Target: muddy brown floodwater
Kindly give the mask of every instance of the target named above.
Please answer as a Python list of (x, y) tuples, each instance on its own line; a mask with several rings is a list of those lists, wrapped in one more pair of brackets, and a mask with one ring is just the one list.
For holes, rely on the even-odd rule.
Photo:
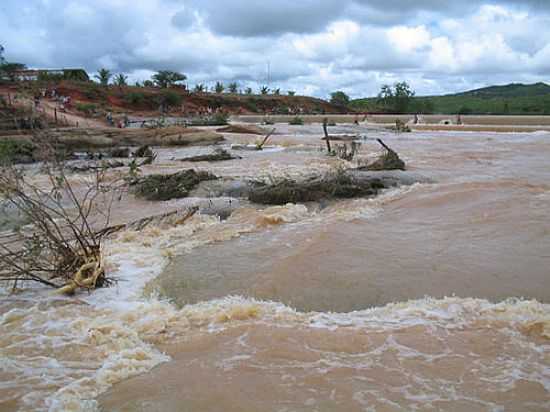
[[(412, 170), (432, 179), (433, 183), (391, 189), (374, 198), (324, 202), (318, 204), (259, 207), (242, 200), (226, 221), (202, 213), (181, 226), (150, 227), (141, 232), (123, 231), (105, 247), (105, 258), (112, 273), (121, 279), (117, 287), (70, 299), (52, 296), (38, 289), (3, 298), (0, 305), (0, 410), (101, 411), (494, 411), (550, 411), (550, 134), (438, 133), (418, 132), (400, 135), (353, 126), (338, 127), (339, 133), (366, 132), (369, 138), (380, 137), (401, 155)], [(319, 126), (276, 126), (279, 132), (270, 143), (273, 147), (263, 152), (242, 152), (243, 160), (188, 165), (171, 159), (210, 151), (196, 148), (160, 149), (158, 161), (143, 173), (171, 172), (184, 167), (196, 167), (224, 176), (261, 178), (305, 176), (335, 168), (340, 162), (319, 152)], [(188, 199), (155, 204), (126, 198), (114, 214), (122, 220), (207, 199)], [(372, 158), (380, 148), (374, 140), (365, 140), (361, 154)], [(230, 143), (253, 143), (257, 136), (227, 135)]]
[[(195, 249), (174, 259), (157, 281), (160, 292), (182, 305), (234, 294), (282, 302), (301, 310), (346, 312), (408, 299), (452, 296), (488, 298), (497, 301), (513, 296), (534, 298), (546, 302), (550, 300), (550, 143), (541, 138), (538, 144), (512, 137), (444, 136), (416, 138), (387, 139), (407, 157), (411, 166), (433, 178), (437, 183), (396, 190), (372, 202), (346, 201), (331, 204), (323, 210), (296, 223), (257, 234)], [(362, 213), (366, 217), (353, 219)]]

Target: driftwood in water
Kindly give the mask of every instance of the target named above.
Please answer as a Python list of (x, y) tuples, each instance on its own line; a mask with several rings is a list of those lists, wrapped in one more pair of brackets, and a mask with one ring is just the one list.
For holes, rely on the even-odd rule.
[[(331, 141), (335, 141), (350, 142), (356, 141), (360, 139), (361, 138), (357, 135), (350, 135), (343, 134), (339, 135), (331, 135), (330, 138)], [(322, 140), (327, 140), (327, 138), (323, 136)]]
[(258, 145), (257, 143), (257, 150), (263, 150), (264, 145), (265, 145), (271, 136), (276, 130), (274, 127), (264, 138)]
[(320, 200), (330, 198), (350, 198), (370, 196), (376, 195), (380, 189), (385, 187), (382, 181), (376, 178), (365, 181), (361, 181), (354, 179), (351, 175), (344, 173), (335, 173), (337, 174), (329, 175), (300, 182), (288, 179), (283, 180), (274, 184), (261, 186), (252, 189), (249, 195), (249, 200), (255, 203), (266, 204), (283, 205), (289, 203), (300, 203)]
[[(431, 180), (417, 173), (398, 170), (382, 171), (370, 171), (355, 169), (350, 169), (342, 172), (297, 181), (286, 179), (269, 185), (264, 183), (242, 179), (222, 178), (215, 180), (202, 182), (190, 192), (189, 197), (216, 197), (247, 198), (262, 203), (261, 198), (266, 202), (288, 203), (298, 199), (318, 200), (322, 198), (341, 197), (341, 198), (368, 195), (367, 190), (411, 185), (417, 183), (430, 183)], [(270, 189), (275, 189), (275, 194), (269, 194)], [(319, 188), (320, 187), (328, 182), (328, 186)]]
[(229, 133), (246, 134), (265, 135), (267, 131), (263, 128), (253, 125), (246, 125), (236, 124), (234, 125), (230, 125), (220, 128), (216, 129), (216, 132), (221, 133)]
[(155, 174), (143, 177), (132, 184), (132, 192), (138, 197), (150, 200), (164, 201), (172, 199), (184, 198), (188, 196), (190, 191), (202, 181), (218, 179), (212, 173), (190, 169), (181, 171), (177, 173), (169, 175)]
[(169, 218), (176, 218), (173, 223), (177, 225), (183, 224), (195, 214), (199, 210), (197, 206), (186, 210), (182, 215), (182, 210), (177, 210), (162, 214), (147, 217), (125, 224), (116, 225), (108, 227), (98, 232), (98, 235), (103, 236), (109, 236), (122, 230), (126, 230), (127, 229), (137, 231), (143, 230), (147, 226), (153, 223), (161, 223), (165, 221)]
[(265, 145), (276, 130), (277, 129), (272, 129), (263, 139), (262, 141), (257, 143), (253, 145), (247, 145), (235, 144), (230, 147), (234, 150), (242, 150), (257, 151), (262, 151)]
[(329, 154), (332, 153), (330, 141), (330, 136), (329, 136), (327, 127), (328, 125), (328, 118), (324, 118), (323, 121), (323, 129), (325, 137), (324, 139), (326, 142), (327, 150)]
[(395, 151), (385, 144), (381, 139), (377, 139), (378, 143), (387, 151), (382, 155), (374, 162), (358, 169), (360, 170), (368, 170), (372, 171), (389, 170), (405, 170), (406, 166), (404, 162)]
[(177, 159), (182, 162), (201, 162), (206, 161), (210, 162), (219, 161), (224, 161), (238, 159), (243, 159), (239, 156), (234, 156), (224, 149), (216, 148), (213, 153), (202, 155), (193, 156), (185, 158)]
[(124, 162), (116, 160), (111, 161), (107, 161), (93, 162), (88, 161), (72, 164), (67, 166), (67, 169), (75, 173), (80, 173), (92, 171), (121, 168), (126, 166)]
[(375, 172), (356, 170), (349, 170), (333, 173), (300, 181), (285, 179), (273, 184), (256, 184), (250, 186), (248, 196), (250, 201), (262, 204), (275, 204), (298, 203), (312, 201), (317, 201), (321, 199), (366, 197), (377, 195), (380, 190), (398, 186), (431, 181), (422, 176), (411, 173), (407, 173), (400, 171)]
[(149, 157), (153, 156), (153, 152), (149, 145), (142, 145), (144, 146), (140, 146), (132, 155), (134, 157)]

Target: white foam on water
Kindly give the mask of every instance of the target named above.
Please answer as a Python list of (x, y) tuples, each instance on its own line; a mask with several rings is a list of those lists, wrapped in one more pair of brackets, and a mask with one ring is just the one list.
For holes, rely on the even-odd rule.
[[(222, 223), (217, 217), (196, 215), (184, 225), (159, 228), (150, 227), (140, 232), (124, 232), (105, 246), (104, 255), (111, 275), (119, 281), (116, 286), (71, 298), (47, 295), (42, 291), (32, 291), (25, 295), (13, 297), (22, 301), (22, 307), (14, 307), (0, 315), (0, 372), (8, 375), (11, 381), (2, 383), (1, 389), (24, 390), (22, 410), (47, 409), (51, 411), (93, 411), (97, 406), (94, 399), (116, 383), (147, 371), (170, 359), (156, 348), (155, 343), (170, 342), (194, 329), (212, 333), (242, 322), (333, 330), (344, 328), (391, 331), (414, 326), (433, 326), (456, 329), (481, 321), (503, 322), (511, 328), (517, 325), (541, 329), (540, 335), (550, 337), (550, 306), (533, 301), (511, 300), (495, 304), (485, 300), (455, 298), (429, 299), (398, 303), (351, 313), (300, 313), (280, 303), (259, 301), (241, 297), (230, 297), (186, 306), (179, 310), (164, 300), (143, 297), (144, 286), (161, 272), (172, 255), (212, 242), (227, 240), (272, 225), (315, 221), (323, 212), (311, 215), (304, 206), (291, 204), (262, 210), (240, 210)], [(377, 198), (353, 201), (342, 217), (335, 212), (335, 217), (344, 219), (371, 218), (382, 212), (384, 205), (424, 186), (418, 185), (385, 191)], [(419, 355), (389, 339), (388, 343), (405, 357)], [(535, 378), (550, 390), (550, 379), (537, 370)], [(518, 368), (511, 382), (525, 375)]]

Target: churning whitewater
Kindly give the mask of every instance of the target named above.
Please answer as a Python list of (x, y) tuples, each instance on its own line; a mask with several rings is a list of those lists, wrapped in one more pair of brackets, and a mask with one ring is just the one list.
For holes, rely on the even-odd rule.
[[(125, 230), (105, 244), (102, 253), (117, 285), (85, 295), (61, 297), (39, 288), (2, 296), (0, 303), (0, 410), (98, 411), (139, 410), (155, 404), (156, 410), (194, 410), (259, 411), (362, 410), (366, 411), (435, 410), (484, 411), (517, 410), (542, 411), (550, 409), (550, 210), (550, 142), (548, 134), (417, 133), (405, 136), (374, 131), (400, 153), (413, 171), (426, 175), (431, 181), (387, 190), (375, 198), (261, 208), (238, 200), (227, 220), (201, 212), (182, 224), (168, 220), (140, 231)], [(314, 135), (292, 129), (273, 141), (277, 150), (243, 154), (244, 160), (202, 167), (221, 176), (302, 176), (334, 167), (337, 162), (320, 154)], [(179, 168), (169, 149), (159, 149), (159, 161), (146, 172)], [(205, 201), (200, 199), (165, 202), (164, 209)], [(369, 156), (378, 146), (366, 140), (362, 149)], [(236, 136), (236, 143), (247, 143), (245, 136)], [(177, 149), (183, 153), (195, 153), (196, 149)], [(116, 213), (133, 213), (123, 208)]]

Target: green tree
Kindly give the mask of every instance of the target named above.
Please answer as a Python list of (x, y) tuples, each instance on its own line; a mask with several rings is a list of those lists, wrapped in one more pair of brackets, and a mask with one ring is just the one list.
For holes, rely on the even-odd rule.
[(216, 94), (217, 93), (220, 94), (224, 92), (225, 88), (225, 87), (223, 83), (218, 81), (219, 82), (216, 82), (214, 89)]
[(127, 82), (128, 76), (125, 75), (121, 73), (121, 74), (116, 75), (114, 78), (114, 82), (117, 86), (121, 87), (123, 86), (127, 86)]
[(154, 84), (161, 88), (167, 88), (172, 86), (187, 79), (187, 76), (181, 73), (177, 72), (164, 70), (160, 70), (155, 74), (152, 77)]
[(254, 94), (253, 93), (253, 91), (251, 87), (247, 87), (245, 90), (245, 94), (250, 95)]
[(414, 97), (415, 93), (407, 82), (395, 83), (394, 87), (395, 109), (397, 113), (406, 113), (408, 108)]
[(233, 82), (229, 84), (228, 88), (230, 93), (235, 94), (238, 92), (238, 84), (237, 82)]
[(112, 76), (111, 72), (107, 69), (103, 68), (102, 67), (94, 77), (98, 80), (101, 85), (106, 86), (108, 85), (110, 80)]
[(3, 65), (5, 62), (4, 56), (3, 55), (5, 50), (3, 46), (0, 43), (0, 65)]
[(196, 84), (194, 90), (197, 93), (202, 93), (206, 91), (206, 88), (204, 84), (200, 83), (198, 84)]
[(160, 112), (164, 112), (173, 107), (177, 107), (181, 105), (183, 101), (183, 97), (175, 91), (169, 90), (163, 90), (157, 99), (157, 101), (160, 107)]
[(378, 103), (383, 105), (384, 109), (387, 111), (391, 111), (397, 113), (406, 113), (414, 99), (415, 93), (407, 82), (399, 82), (392, 87), (388, 85), (383, 85), (378, 96)]
[(260, 89), (260, 93), (263, 95), (267, 95), (269, 92), (269, 88), (266, 86), (262, 86)]
[(295, 96), (296, 94), (296, 92), (294, 91), (288, 91), (288, 96)]
[(143, 83), (143, 87), (153, 87), (154, 85), (153, 81), (149, 80), (145, 80)]
[(349, 104), (350, 100), (349, 96), (345, 93), (342, 91), (337, 91), (333, 93), (331, 93), (331, 98), (330, 102), (335, 105), (346, 106)]
[(378, 95), (378, 103), (382, 104), (383, 105), (385, 109), (390, 109), (390, 111), (394, 103), (394, 93), (392, 87), (389, 85), (386, 84), (382, 85), (381, 89)]
[(274, 89), (273, 92), (274, 95), (280, 95), (280, 88), (276, 88), (278, 89)]

